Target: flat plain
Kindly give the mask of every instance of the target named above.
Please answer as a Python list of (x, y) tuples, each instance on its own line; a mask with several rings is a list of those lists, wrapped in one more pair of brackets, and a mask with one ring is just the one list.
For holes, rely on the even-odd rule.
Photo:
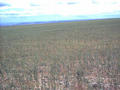
[(0, 27), (0, 90), (120, 90), (120, 19), (108, 19), (104, 20), (96, 20), (84, 21), (68, 22), (58, 23), (40, 24), (30, 25), (10, 26)]

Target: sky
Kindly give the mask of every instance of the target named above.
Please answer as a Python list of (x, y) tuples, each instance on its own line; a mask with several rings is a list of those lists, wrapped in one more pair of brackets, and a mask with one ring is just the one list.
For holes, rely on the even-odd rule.
[(33, 22), (47, 22), (52, 21), (69, 20), (78, 20), (91, 19), (108, 18), (120, 18), (120, 0), (0, 0), (0, 25), (8, 25), (20, 23)]

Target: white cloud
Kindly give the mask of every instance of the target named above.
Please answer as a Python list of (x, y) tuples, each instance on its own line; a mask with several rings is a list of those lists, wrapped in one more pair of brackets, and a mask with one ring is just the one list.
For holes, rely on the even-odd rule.
[[(120, 11), (120, 0), (1, 0), (1, 2), (7, 3), (11, 5), (9, 8), (12, 10), (8, 11), (7, 12), (8, 7), (1, 7), (0, 11), (1, 10), (4, 10), (4, 14), (9, 13), (16, 13), (20, 15), (20, 16), (29, 15), (27, 16), (32, 15), (40, 15), (44, 14), (53, 15), (51, 14), (55, 15), (55, 14), (64, 16), (68, 16), (85, 15), (98, 14), (111, 13)], [(17, 8), (21, 8), (24, 10), (22, 11), (17, 11), (16, 7)], [(68, 3), (70, 2), (75, 3), (70, 5), (71, 4)], [(33, 6), (30, 4), (33, 4), (37, 6)]]

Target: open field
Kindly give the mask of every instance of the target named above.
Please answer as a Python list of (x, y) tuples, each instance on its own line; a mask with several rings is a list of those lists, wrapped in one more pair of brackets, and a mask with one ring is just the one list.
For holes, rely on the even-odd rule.
[(73, 22), (57, 23), (32, 25), (0, 27), (0, 90), (120, 90), (120, 19), (111, 19), (107, 20), (99, 20), (87, 21)]

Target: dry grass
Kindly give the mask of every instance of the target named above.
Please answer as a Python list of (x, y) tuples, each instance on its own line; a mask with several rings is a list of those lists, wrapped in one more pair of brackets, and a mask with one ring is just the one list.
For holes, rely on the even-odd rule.
[(0, 89), (3, 90), (60, 90), (119, 90), (120, 88), (120, 31), (120, 19), (112, 19), (110, 20), (104, 20), (73, 22), (61, 23), (34, 25), (4, 27), (0, 27), (0, 83)]

